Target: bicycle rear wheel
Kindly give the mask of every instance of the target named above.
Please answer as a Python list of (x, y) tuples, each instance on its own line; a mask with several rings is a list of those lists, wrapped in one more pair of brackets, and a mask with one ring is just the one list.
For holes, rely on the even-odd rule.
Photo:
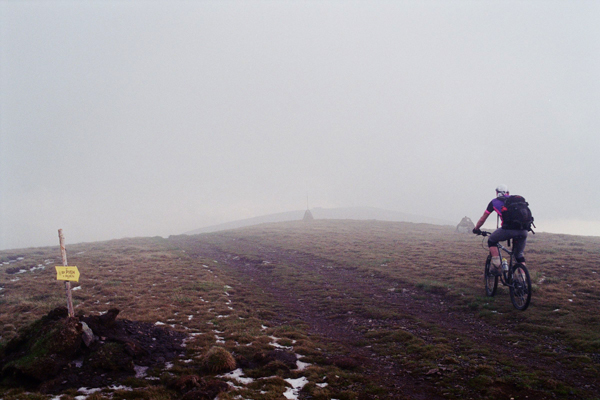
[(490, 269), (491, 263), (491, 255), (488, 255), (485, 265), (484, 276), (484, 280), (486, 295), (490, 297), (494, 296), (496, 292), (498, 284), (498, 276), (491, 273)]
[(531, 288), (531, 282), (529, 273), (525, 265), (519, 263), (513, 266), (512, 279), (510, 286), (510, 294), (511, 300), (515, 308), (522, 311), (526, 310), (529, 305), (532, 293)]

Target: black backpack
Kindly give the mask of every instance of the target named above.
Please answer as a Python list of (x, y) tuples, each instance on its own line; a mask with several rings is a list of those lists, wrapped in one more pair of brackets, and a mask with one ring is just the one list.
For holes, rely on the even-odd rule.
[(512, 195), (507, 197), (501, 210), (503, 223), (502, 227), (508, 229), (515, 229), (532, 231), (531, 227), (532, 227), (534, 219), (529, 208), (529, 203), (522, 196)]

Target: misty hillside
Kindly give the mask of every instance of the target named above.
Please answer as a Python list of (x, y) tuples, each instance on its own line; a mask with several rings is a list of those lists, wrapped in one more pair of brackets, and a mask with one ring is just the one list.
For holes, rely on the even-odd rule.
[[(425, 223), (437, 225), (456, 225), (459, 221), (454, 222), (417, 215), (371, 207), (324, 208), (317, 207), (310, 210), (315, 219), (358, 220), (373, 220), (402, 222)], [(267, 223), (293, 221), (302, 220), (306, 211), (304, 210), (291, 211), (266, 215), (214, 225), (197, 229), (184, 234), (190, 235), (213, 232), (250, 226)]]

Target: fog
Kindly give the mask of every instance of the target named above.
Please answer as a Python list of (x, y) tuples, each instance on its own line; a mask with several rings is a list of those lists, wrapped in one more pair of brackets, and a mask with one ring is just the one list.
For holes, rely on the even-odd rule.
[(62, 228), (69, 243), (139, 236), (175, 235), (210, 225), (267, 214), (306, 209), (307, 194), (310, 206), (325, 208), (367, 206), (459, 222), (463, 215), (478, 220), (500, 183), (529, 200), (539, 231), (600, 236), (600, 157), (600, 2), (584, 1), (107, 1), (0, 1), (0, 249), (58, 244), (57, 229)]

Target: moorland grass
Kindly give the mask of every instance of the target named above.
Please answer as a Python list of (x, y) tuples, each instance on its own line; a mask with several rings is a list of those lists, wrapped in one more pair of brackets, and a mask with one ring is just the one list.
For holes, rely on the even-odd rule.
[[(495, 299), (483, 296), (482, 273), (486, 250), (479, 238), (455, 233), (452, 227), (373, 221), (312, 221), (263, 225), (219, 233), (168, 238), (137, 238), (67, 246), (70, 265), (78, 265), (82, 277), (73, 294), (76, 313), (99, 314), (114, 306), (121, 310), (120, 318), (164, 324), (189, 334), (184, 357), (173, 361), (173, 367), (150, 372), (164, 384), (174, 377), (201, 371), (204, 357), (215, 345), (233, 355), (248, 358), (273, 349), (273, 337), (278, 338), (278, 345), (289, 347), (312, 365), (302, 372), (309, 382), (304, 391), (314, 398), (386, 398), (385, 389), (371, 379), (364, 369), (345, 370), (330, 363), (332, 355), (344, 355), (347, 349), (310, 334), (310, 325), (291, 314), (280, 320), (287, 311), (272, 293), (258, 290), (230, 267), (193, 251), (197, 240), (267, 270), (277, 288), (297, 290), (329, 313), (362, 317), (352, 329), (363, 337), (357, 344), (383, 358), (392, 359), (433, 384), (447, 398), (481, 397), (495, 398), (503, 386), (543, 392), (563, 399), (576, 392), (584, 399), (590, 393), (538, 371), (527, 371), (522, 365), (495, 355), (486, 345), (394, 309), (381, 309), (379, 297), (368, 297), (329, 286), (319, 267), (333, 273), (346, 273), (386, 283), (380, 293), (405, 293), (423, 302), (436, 295), (449, 307), (507, 332), (503, 339), (510, 345), (555, 360), (587, 377), (599, 376), (598, 357), (600, 350), (600, 270), (597, 266), (600, 239), (540, 233), (529, 238), (527, 251), (528, 265), (535, 284), (531, 307), (524, 313), (513, 309), (506, 289), (500, 287)], [(63, 282), (57, 282), (53, 265), (59, 265), (60, 251), (58, 247), (0, 251), (0, 346), (16, 335), (18, 330), (65, 303)], [(288, 385), (284, 379), (298, 377), (298, 373), (272, 365), (271, 377), (255, 372), (260, 379), (222, 395), (222, 399), (241, 397), (259, 399), (280, 398)], [(91, 394), (87, 399), (118, 398), (176, 399), (179, 395), (161, 385)], [(279, 249), (295, 255), (299, 259), (323, 261), (308, 272), (290, 260), (271, 259), (269, 251)], [(46, 395), (0, 389), (0, 398), (48, 399)], [(26, 273), (6, 274), (8, 268), (25, 268)]]

